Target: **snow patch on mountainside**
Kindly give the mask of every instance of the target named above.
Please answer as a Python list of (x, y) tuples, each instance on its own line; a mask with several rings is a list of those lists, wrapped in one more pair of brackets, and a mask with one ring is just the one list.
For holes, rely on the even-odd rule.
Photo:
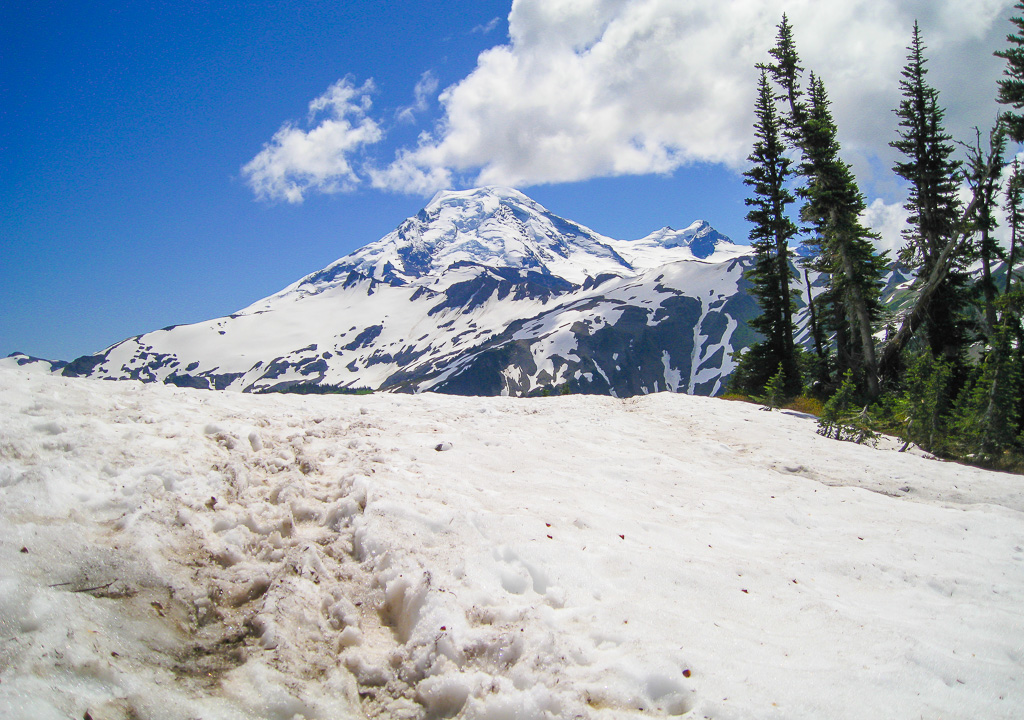
[[(70, 363), (64, 374), (159, 382), (199, 388), (263, 391), (299, 384), (342, 385), (415, 392), (432, 389), (463, 394), (528, 394), (558, 383), (571, 383), (577, 391), (627, 395), (675, 386), (697, 392), (718, 392), (732, 366), (726, 356), (734, 340), (750, 340), (729, 330), (709, 347), (678, 346), (674, 333), (696, 338), (711, 337), (687, 324), (711, 316), (722, 327), (743, 327), (755, 309), (740, 299), (723, 309), (728, 297), (745, 294), (737, 267), (749, 262), (749, 250), (734, 245), (701, 220), (678, 232), (668, 228), (636, 241), (613, 240), (553, 214), (518, 191), (504, 187), (440, 192), (421, 212), (401, 223), (394, 232), (228, 317), (147, 333)], [(616, 377), (606, 365), (610, 351), (631, 354), (630, 369)], [(586, 347), (592, 334), (600, 334), (599, 348)], [(663, 374), (662, 352), (671, 358)], [(694, 301), (704, 309), (696, 316)]]

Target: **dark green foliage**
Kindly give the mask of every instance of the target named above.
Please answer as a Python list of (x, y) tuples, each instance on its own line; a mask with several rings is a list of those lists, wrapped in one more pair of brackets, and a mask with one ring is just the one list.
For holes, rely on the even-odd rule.
[[(806, 94), (799, 86), (801, 72), (789, 24), (784, 17), (769, 70), (781, 90), (777, 99), (789, 104), (785, 135), (802, 154), (798, 172), (806, 183), (797, 193), (804, 201), (801, 218), (815, 233), (804, 242), (817, 250), (811, 266), (830, 278), (825, 290), (814, 301), (817, 330), (832, 337), (835, 366), (845, 377), (822, 408), (818, 432), (830, 438), (864, 441), (878, 428), (943, 457), (1004, 469), (1024, 471), (1024, 282), (1017, 271), (1019, 232), (1024, 225), (1024, 182), (1016, 162), (1005, 192), (1010, 241), (1008, 255), (994, 239), (1007, 137), (1024, 142), (1024, 115), (1004, 112), (984, 147), (981, 131), (967, 150), (966, 165), (953, 158), (956, 145), (944, 129), (938, 91), (927, 83), (925, 48), (916, 22), (900, 84), (904, 96), (897, 110), (898, 139), (890, 144), (904, 155), (893, 170), (908, 182), (906, 245), (900, 257), (917, 272), (913, 300), (878, 351), (887, 386), (871, 388), (870, 378), (872, 340), (865, 331), (879, 325), (877, 280), (882, 269), (858, 218), (865, 205), (847, 165), (840, 160), (824, 84), (811, 74)], [(1024, 110), (1024, 18), (1012, 19), (1019, 34), (1010, 36), (1011, 50), (995, 53), (1007, 60), (1007, 79), (1000, 83), (1000, 102)], [(823, 363), (826, 354), (803, 354), (804, 376), (813, 373), (807, 358)], [(755, 363), (743, 355), (737, 371), (746, 373)], [(973, 280), (966, 269), (976, 262), (981, 277)], [(971, 190), (968, 202), (958, 198), (965, 182)], [(863, 402), (875, 402), (869, 413)]]
[(1014, 269), (1018, 259), (1017, 250), (1020, 238), (1020, 233), (1024, 226), (1024, 176), (1021, 172), (1019, 161), (1015, 158), (1013, 164), (1013, 170), (1007, 185), (1005, 207), (1010, 230), (1010, 246), (1007, 261), (1007, 270), (1003, 293), (1008, 294), (1011, 289)]
[(927, 68), (919, 26), (915, 22), (907, 63), (902, 72), (903, 79), (900, 83), (904, 98), (895, 112), (899, 119), (899, 139), (889, 144), (907, 157), (905, 161), (895, 163), (893, 170), (910, 184), (908, 201), (905, 206), (909, 213), (909, 227), (902, 232), (907, 243), (899, 258), (909, 266), (930, 268), (941, 249), (942, 241), (953, 233), (958, 223), (959, 203), (956, 197), (959, 163), (952, 158), (955, 147), (943, 126), (945, 111), (938, 103), (938, 91), (926, 82)]
[(997, 462), (1006, 451), (1020, 447), (1018, 410), (1021, 399), (1021, 354), (1012, 347), (1009, 327), (1004, 324), (997, 329), (992, 346), (977, 371), (977, 379), (965, 387), (957, 401), (951, 421), (956, 449), (959, 454), (987, 463)]
[(782, 116), (787, 132), (787, 139), (791, 145), (799, 147), (805, 120), (806, 109), (800, 84), (804, 68), (800, 66), (800, 62), (788, 17), (784, 14), (777, 30), (776, 45), (768, 52), (775, 61), (765, 66), (774, 81), (783, 91), (781, 98), (790, 110)]
[(840, 158), (836, 127), (823, 81), (811, 74), (806, 98), (800, 86), (801, 69), (788, 19), (784, 16), (779, 26), (776, 44), (770, 53), (775, 61), (766, 67), (781, 90), (780, 99), (789, 105), (785, 118), (788, 140), (802, 153), (798, 173), (805, 183), (797, 192), (804, 201), (799, 217), (810, 226), (813, 235), (804, 242), (815, 254), (810, 266), (829, 277), (828, 289), (816, 298), (816, 320), (821, 332), (830, 332), (835, 339), (837, 368), (841, 371), (852, 368), (859, 383), (870, 398), (879, 393), (878, 372), (872, 326), (879, 316), (878, 295), (886, 261), (876, 253), (872, 242), (874, 235), (863, 226), (860, 217), (866, 206), (849, 165)]
[(791, 161), (785, 154), (786, 150), (772, 92), (764, 69), (762, 69), (755, 108), (755, 144), (749, 159), (753, 165), (744, 175), (744, 181), (753, 191), (753, 196), (746, 200), (746, 205), (751, 208), (746, 217), (753, 225), (750, 234), (751, 244), (755, 252), (755, 266), (746, 274), (752, 285), (751, 294), (758, 300), (762, 313), (749, 324), (765, 337), (747, 360), (758, 365), (749, 368), (750, 385), (742, 389), (748, 392), (760, 389), (776, 368), (782, 368), (784, 390), (791, 395), (798, 394), (802, 385), (795, 350), (793, 319), (795, 304), (788, 242), (796, 234), (797, 228), (786, 214), (786, 208), (796, 200), (786, 186), (792, 175)]
[(879, 293), (887, 259), (876, 252), (872, 241), (877, 237), (861, 223), (860, 216), (867, 207), (849, 165), (839, 157), (839, 145), (836, 139), (837, 129), (831, 115), (830, 104), (823, 82), (812, 74), (802, 148), (804, 159), (799, 172), (807, 181), (800, 194), (805, 200), (800, 217), (816, 231), (812, 242), (819, 250), (809, 265), (830, 278), (828, 289), (817, 298), (819, 323), (835, 336), (838, 371), (852, 369), (858, 385), (871, 397), (878, 393), (873, 327), (880, 314)]
[(927, 351), (909, 365), (904, 376), (904, 391), (895, 399), (894, 416), (898, 436), (906, 442), (915, 444), (928, 452), (944, 453), (948, 440), (945, 416), (949, 409), (949, 396), (951, 385), (951, 369), (949, 364), (938, 361)]
[[(909, 213), (909, 227), (903, 231), (907, 243), (900, 254), (900, 259), (924, 277), (938, 264), (942, 249), (959, 228), (961, 208), (957, 196), (960, 178), (960, 163), (952, 158), (955, 146), (943, 127), (944, 109), (938, 104), (938, 91), (926, 82), (927, 68), (919, 26), (915, 22), (907, 63), (902, 72), (901, 88), (904, 96), (896, 112), (899, 119), (899, 139), (889, 144), (907, 158), (893, 166), (894, 171), (909, 182), (909, 197), (905, 207)], [(933, 353), (950, 361), (957, 361), (969, 342), (965, 319), (959, 310), (965, 305), (967, 256), (961, 252), (952, 261), (950, 271), (934, 293), (924, 328)], [(979, 175), (985, 176), (980, 166)]]
[(996, 310), (996, 300), (999, 292), (993, 273), (995, 262), (1005, 259), (1005, 254), (994, 236), (994, 232), (998, 225), (996, 219), (997, 199), (1000, 189), (1000, 177), (987, 172), (987, 158), (994, 158), (1000, 167), (1004, 167), (1005, 134), (999, 124), (989, 133), (989, 150), (983, 151), (980, 131), (976, 131), (976, 144), (967, 147), (968, 155), (966, 178), (975, 194), (981, 198), (981, 204), (972, 219), (971, 228), (975, 239), (968, 260), (981, 260), (982, 276), (974, 291), (975, 296), (980, 296), (983, 309), (981, 335), (986, 338), (992, 338), (997, 323)]
[(771, 377), (764, 388), (764, 397), (758, 398), (767, 408), (779, 408), (784, 404), (787, 398), (793, 396), (787, 392), (786, 385), (786, 374), (785, 369), (780, 362), (777, 373)]
[(853, 379), (852, 370), (847, 370), (842, 383), (837, 391), (825, 404), (818, 422), (818, 433), (830, 438), (861, 443), (876, 437), (875, 432), (871, 429), (873, 422), (866, 409), (857, 403), (857, 389)]
[(572, 389), (568, 381), (563, 384), (558, 386), (548, 384), (536, 389), (529, 394), (529, 397), (549, 397), (557, 395), (566, 396), (572, 394)]
[(367, 387), (355, 387), (339, 385), (307, 383), (296, 383), (290, 385), (259, 390), (258, 394), (276, 393), (309, 395), (310, 394), (332, 394), (361, 395), (372, 394), (373, 390)]
[[(1007, 49), (994, 52), (995, 56), (1006, 59), (1005, 78), (999, 81), (997, 100), (1000, 104), (1008, 105), (1014, 110), (1007, 110), (1001, 117), (1011, 139), (1017, 142), (1024, 142), (1024, 117), (1018, 111), (1024, 108), (1024, 18), (1018, 16), (1010, 19), (1015, 26), (1015, 32), (1007, 35), (1007, 42), (1011, 44)], [(1024, 3), (1017, 3), (1015, 8), (1024, 12)]]

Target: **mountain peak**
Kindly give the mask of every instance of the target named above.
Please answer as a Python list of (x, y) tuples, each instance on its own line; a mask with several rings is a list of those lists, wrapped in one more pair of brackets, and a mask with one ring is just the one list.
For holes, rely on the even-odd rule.
[(392, 233), (342, 258), (326, 268), (308, 276), (279, 293), (319, 293), (334, 285), (355, 282), (360, 278), (400, 285), (418, 282), (427, 277), (438, 278), (450, 268), (473, 266), (535, 273), (577, 285), (602, 275), (632, 275), (641, 270), (685, 259), (712, 259), (720, 242), (736, 248), (702, 219), (679, 231), (666, 227), (638, 241), (621, 241), (605, 237), (580, 224), (559, 217), (516, 189), (500, 186), (487, 186), (469, 189), (439, 191), (420, 212), (401, 223)]
[(722, 244), (732, 246), (731, 240), (717, 231), (705, 220), (696, 220), (684, 229), (678, 230), (666, 226), (640, 239), (632, 242), (638, 245), (670, 249), (679, 247), (688, 248), (694, 257), (701, 259), (710, 258)]
[(573, 284), (581, 284), (589, 277), (632, 270), (610, 245), (612, 241), (577, 223), (558, 217), (518, 190), (497, 185), (464, 190), (445, 190), (437, 193), (419, 213), (401, 223), (395, 231), (339, 260), (324, 270), (309, 276), (297, 285), (307, 292), (311, 286), (346, 282), (351, 272), (380, 281), (403, 284), (456, 267), (468, 265), (529, 271), (560, 278)]
[(445, 206), (482, 206), (495, 205), (504, 201), (512, 201), (516, 203), (539, 208), (543, 210), (536, 202), (521, 192), (513, 188), (501, 186), (485, 186), (481, 187), (462, 190), (454, 190), (450, 189), (438, 191), (424, 208), (425, 212), (429, 213)]
[(64, 374), (167, 382), (188, 387), (232, 388), (251, 391), (309, 385), (350, 386), (478, 394), (528, 394), (567, 384), (580, 391), (627, 395), (663, 390), (716, 393), (731, 369), (732, 334), (757, 307), (738, 286), (747, 263), (722, 262), (750, 251), (730, 244), (701, 220), (680, 231), (667, 227), (639, 241), (614, 240), (554, 214), (519, 191), (501, 186), (439, 192), (425, 207), (388, 234), (269, 297), (224, 318), (166, 329), (123, 341), (101, 353), (77, 359), (62, 370)]

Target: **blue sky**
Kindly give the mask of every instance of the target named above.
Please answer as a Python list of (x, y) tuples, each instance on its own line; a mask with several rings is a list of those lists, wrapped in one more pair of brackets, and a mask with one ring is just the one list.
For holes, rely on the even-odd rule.
[[(755, 62), (763, 59), (784, 4), (779, 0), (453, 0), (449, 2), (269, 2), (256, 5), (212, 0), (205, 2), (3, 3), (0, 21), (0, 356), (16, 350), (53, 359), (70, 359), (142, 332), (231, 313), (385, 234), (423, 206), (438, 186), (515, 185), (555, 212), (617, 238), (637, 238), (665, 225), (681, 227), (700, 217), (740, 242), (746, 234), (741, 177), (749, 142)], [(903, 191), (887, 171), (897, 85), (913, 18), (920, 17), (951, 128), (959, 136), (994, 117), (994, 81), (1001, 67), (989, 54), (1006, 33), (1010, 2), (854, 0), (824, 14), (809, 0), (786, 3), (806, 65), (829, 82), (847, 154), (875, 208), (875, 223), (892, 236)]]

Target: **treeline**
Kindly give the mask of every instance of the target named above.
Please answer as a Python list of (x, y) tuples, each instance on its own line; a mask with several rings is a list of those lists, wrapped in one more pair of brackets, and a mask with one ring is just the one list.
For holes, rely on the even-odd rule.
[(372, 394), (373, 390), (367, 387), (357, 387), (334, 384), (320, 384), (305, 382), (303, 383), (295, 383), (258, 390), (259, 394), (276, 393), (312, 395), (310, 394), (332, 394), (361, 395)]
[[(763, 313), (751, 323), (764, 338), (738, 356), (732, 391), (779, 400), (807, 394), (824, 402), (821, 433), (844, 439), (862, 439), (877, 431), (891, 432), (934, 453), (992, 466), (1024, 469), (1024, 290), (1021, 283), (1019, 237), (1024, 217), (1024, 178), (1016, 160), (1007, 161), (1007, 146), (1024, 140), (1024, 19), (1015, 16), (1008, 49), (994, 52), (1007, 63), (996, 97), (1005, 108), (991, 129), (958, 143), (946, 131), (938, 90), (929, 84), (925, 43), (916, 22), (911, 33), (892, 142), (901, 157), (892, 170), (908, 183), (908, 219), (897, 259), (876, 251), (876, 235), (862, 223), (866, 204), (850, 165), (841, 158), (836, 126), (823, 78), (802, 68), (790, 22), (783, 16), (769, 60), (761, 65), (755, 105), (755, 140), (744, 182), (751, 188), (748, 218), (756, 261), (747, 276)], [(893, 259), (916, 272), (911, 304), (896, 315), (887, 310), (881, 299), (882, 282)], [(797, 342), (796, 297), (807, 293), (806, 346)], [(1009, 248), (1003, 248), (994, 238), (1000, 206), (1008, 219)], [(825, 283), (812, 291), (809, 270)]]

